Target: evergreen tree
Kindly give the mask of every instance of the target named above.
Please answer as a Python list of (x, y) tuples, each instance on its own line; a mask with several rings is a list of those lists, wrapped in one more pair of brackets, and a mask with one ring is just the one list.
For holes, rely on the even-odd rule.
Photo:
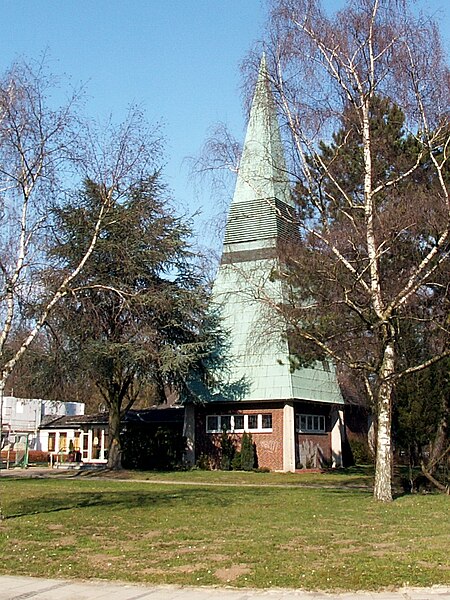
[(220, 460), (220, 468), (227, 471), (231, 470), (232, 466), (233, 459), (235, 455), (235, 446), (231, 436), (227, 432), (225, 428), (222, 432), (220, 440), (221, 455)]
[(450, 405), (450, 364), (448, 358), (422, 371), (408, 375), (401, 379), (396, 389), (396, 399), (393, 418), (394, 439), (398, 451), (404, 454), (407, 458), (410, 470), (409, 478), (412, 491), (415, 486), (415, 477), (413, 468), (418, 466), (422, 467), (422, 473), (443, 490), (448, 489), (450, 485), (449, 470), (450, 433), (449, 429)]
[[(377, 443), (374, 498), (386, 502), (392, 501), (392, 413), (396, 384), (402, 376), (423, 369), (449, 355), (447, 318), (436, 308), (442, 298), (448, 303), (448, 286), (439, 294), (436, 283), (447, 260), (450, 238), (449, 169), (449, 69), (436, 22), (412, 12), (410, 1), (352, 0), (332, 15), (319, 0), (272, 0), (267, 47), (273, 84), (289, 144), (289, 171), (300, 182), (303, 218), (299, 222), (303, 242), (291, 263), (292, 296), (285, 311), (297, 336), (299, 357), (305, 349), (310, 359), (328, 357), (360, 374), (377, 412)], [(426, 319), (430, 330), (441, 331), (428, 359), (403, 367), (398, 350), (403, 322)]]
[[(164, 400), (168, 392), (184, 390), (193, 365), (212, 350), (211, 332), (202, 336), (201, 330), (208, 304), (207, 290), (194, 263), (194, 256), (188, 244), (190, 229), (188, 224), (174, 214), (166, 198), (159, 174), (155, 173), (129, 190), (124, 201), (110, 209), (91, 259), (49, 322), (49, 326), (59, 340), (59, 352), (64, 355), (71, 375), (82, 379), (88, 376), (95, 384), (109, 413), (109, 443), (108, 466), (115, 469), (121, 466), (120, 420), (138, 399), (145, 398), (147, 403)], [(60, 269), (70, 269), (83, 247), (99, 202), (99, 190), (95, 182), (87, 181), (80, 199), (56, 211), (54, 240), (50, 249), (51, 255), (59, 261)], [(49, 273), (47, 284), (51, 288), (53, 273)]]
[[(349, 106), (342, 117), (342, 127), (334, 136), (331, 144), (320, 143), (318, 154), (309, 157), (314, 192), (321, 211), (311, 211), (311, 187), (297, 186), (296, 195), (302, 220), (319, 235), (305, 234), (299, 243), (287, 250), (287, 267), (282, 275), (290, 284), (292, 302), (281, 308), (291, 325), (290, 342), (295, 357), (293, 366), (308, 365), (331, 356), (345, 366), (346, 372), (364, 381), (372, 410), (379, 415), (379, 395), (386, 383), (386, 344), (391, 345), (395, 355), (395, 376), (388, 379), (393, 391), (387, 412), (392, 410), (392, 402), (401, 398), (408, 406), (404, 393), (413, 381), (421, 388), (427, 404), (421, 400), (422, 435), (429, 431), (428, 444), (432, 443), (438, 415), (442, 415), (441, 402), (426, 382), (433, 370), (408, 379), (408, 383), (398, 383), (410, 370), (446, 355), (448, 332), (447, 322), (448, 306), (447, 270), (438, 259), (430, 278), (421, 285), (409, 300), (390, 313), (388, 321), (382, 322), (370, 297), (369, 258), (365, 240), (366, 216), (363, 209), (364, 197), (363, 189), (364, 149), (358, 130), (357, 114)], [(370, 118), (373, 177), (380, 187), (393, 178), (400, 178), (394, 189), (387, 187), (376, 196), (375, 206), (379, 253), (377, 257), (385, 304), (397, 302), (409, 273), (422, 261), (436, 243), (442, 214), (439, 204), (438, 182), (430, 167), (430, 156), (424, 151), (414, 172), (405, 180), (400, 177), (419, 154), (416, 137), (405, 132), (405, 116), (399, 108), (385, 99), (374, 97)], [(408, 437), (412, 433), (407, 419), (402, 419), (403, 407), (398, 406), (395, 435)], [(336, 252), (346, 259), (336, 261)], [(448, 167), (443, 174), (449, 176)]]
[(241, 442), (241, 452), (240, 450), (241, 458), (241, 469), (245, 471), (251, 471), (255, 466), (255, 450), (251, 434), (244, 431)]

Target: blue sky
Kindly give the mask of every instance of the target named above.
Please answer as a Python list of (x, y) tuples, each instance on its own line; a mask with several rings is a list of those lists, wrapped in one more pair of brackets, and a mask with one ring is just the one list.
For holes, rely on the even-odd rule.
[[(215, 204), (208, 188), (198, 190), (188, 177), (189, 166), (184, 158), (198, 154), (211, 126), (220, 121), (228, 124), (231, 130), (241, 140), (245, 125), (240, 91), (241, 79), (239, 65), (255, 41), (262, 37), (265, 17), (265, 0), (0, 0), (0, 20), (2, 27), (0, 38), (0, 70), (4, 71), (17, 57), (36, 58), (46, 51), (51, 70), (57, 74), (68, 74), (74, 86), (84, 84), (87, 95), (87, 111), (90, 116), (101, 119), (111, 115), (120, 121), (130, 103), (137, 103), (144, 108), (150, 122), (161, 121), (167, 142), (166, 153), (165, 178), (173, 190), (177, 203), (194, 211), (201, 208), (203, 214), (198, 223), (214, 214)], [(443, 32), (450, 30), (450, 8), (445, 0), (421, 0), (420, 4), (429, 12), (438, 12)], [(328, 9), (342, 4), (343, 0), (324, 0)], [(448, 50), (450, 46), (447, 32), (445, 40)]]

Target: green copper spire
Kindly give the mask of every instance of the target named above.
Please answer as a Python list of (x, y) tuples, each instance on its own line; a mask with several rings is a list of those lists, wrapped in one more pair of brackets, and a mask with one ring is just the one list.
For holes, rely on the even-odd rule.
[(255, 200), (276, 198), (292, 205), (282, 143), (273, 95), (271, 90), (269, 76), (267, 71), (265, 55), (263, 55), (261, 62), (249, 119), (248, 126), (237, 178), (233, 204), (247, 202)]
[(260, 67), (233, 199), (227, 221), (222, 260), (213, 290), (214, 301), (221, 306), (224, 326), (230, 333), (232, 371), (229, 380), (234, 381), (244, 378), (249, 382), (249, 390), (243, 401), (268, 401), (279, 400), (288, 402), (296, 400), (332, 403), (343, 403), (332, 367), (299, 369), (292, 373), (290, 369), (289, 350), (285, 325), (278, 317), (274, 306), (283, 301), (284, 291), (281, 281), (272, 277), (273, 272), (280, 269), (281, 248), (284, 242), (298, 235), (276, 110), (264, 55)]
[(239, 167), (235, 190), (226, 227), (223, 258), (225, 262), (236, 261), (237, 253), (263, 251), (267, 254), (269, 248), (274, 249), (282, 242), (295, 235), (294, 219), (291, 215), (293, 208), (282, 143), (275, 105), (264, 55), (260, 65), (245, 141)]

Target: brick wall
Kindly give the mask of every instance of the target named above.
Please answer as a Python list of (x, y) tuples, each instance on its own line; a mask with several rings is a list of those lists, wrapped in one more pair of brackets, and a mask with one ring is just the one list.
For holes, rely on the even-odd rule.
[[(197, 407), (196, 412), (196, 455), (197, 461), (200, 456), (209, 457), (212, 468), (218, 468), (220, 464), (220, 433), (206, 433), (206, 415), (224, 415), (231, 414), (236, 415), (265, 414), (270, 413), (272, 417), (272, 431), (265, 432), (251, 431), (253, 442), (255, 442), (258, 466), (280, 471), (283, 467), (283, 407), (281, 403), (271, 403), (257, 406), (248, 405), (244, 408), (236, 408), (236, 405), (216, 405), (205, 407)], [(238, 433), (230, 434), (235, 444), (236, 449), (240, 450), (242, 434)]]
[(295, 403), (295, 414), (321, 415), (325, 417), (325, 427), (326, 431), (323, 433), (311, 433), (307, 432), (301, 433), (295, 432), (296, 458), (296, 468), (319, 468), (330, 463), (332, 458), (331, 447), (331, 419), (330, 414), (331, 406), (327, 404), (299, 402)]
[[(270, 413), (272, 417), (272, 431), (251, 431), (253, 441), (256, 447), (258, 466), (275, 470), (283, 470), (283, 411), (284, 401), (270, 403), (252, 404), (237, 407), (233, 404), (220, 404), (201, 407), (196, 407), (196, 457), (197, 461), (202, 455), (211, 468), (219, 468), (221, 456), (220, 447), (220, 433), (206, 433), (206, 415), (236, 415), (265, 414)], [(325, 416), (326, 429), (324, 433), (295, 433), (296, 459), (296, 467), (320, 467), (331, 462), (331, 432), (330, 405), (317, 403), (295, 402), (295, 414), (301, 414), (321, 415)], [(237, 450), (240, 450), (242, 434), (234, 433), (229, 435), (233, 440)]]
[(296, 446), (296, 468), (318, 468), (330, 464), (332, 459), (331, 452), (331, 434), (328, 432), (322, 434), (306, 433), (299, 433), (295, 432)]

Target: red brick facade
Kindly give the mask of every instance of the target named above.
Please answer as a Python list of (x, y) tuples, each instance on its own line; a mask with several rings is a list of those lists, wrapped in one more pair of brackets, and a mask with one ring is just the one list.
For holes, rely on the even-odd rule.
[[(195, 448), (196, 460), (208, 463), (213, 468), (219, 468), (221, 459), (220, 444), (221, 433), (207, 433), (207, 415), (245, 415), (272, 414), (272, 429), (267, 431), (257, 430), (250, 430), (256, 450), (258, 466), (275, 470), (283, 470), (283, 414), (284, 402), (273, 402), (269, 403), (239, 405), (233, 404), (213, 404), (196, 408), (195, 431)], [(294, 437), (296, 449), (296, 468), (319, 467), (329, 463), (331, 459), (330, 405), (307, 403), (295, 403), (295, 414), (321, 415), (325, 417), (325, 433), (301, 433), (295, 432)], [(236, 446), (236, 450), (240, 449), (242, 433), (229, 433)]]
[(325, 405), (313, 403), (300, 402), (295, 404), (295, 414), (321, 415), (325, 416), (325, 433), (301, 433), (296, 430), (295, 434), (296, 456), (296, 468), (318, 468), (330, 464), (332, 456), (331, 447), (331, 430), (330, 405)]
[[(210, 458), (212, 468), (218, 468), (220, 464), (220, 433), (206, 433), (206, 415), (245, 415), (269, 413), (272, 415), (272, 431), (265, 432), (259, 431), (251, 431), (253, 442), (255, 443), (258, 466), (278, 470), (283, 469), (283, 407), (279, 403), (275, 404), (271, 403), (256, 407), (251, 405), (243, 407), (232, 405), (212, 405), (196, 408), (196, 430), (195, 434), (196, 444), (196, 460), (201, 456)], [(242, 437), (242, 433), (231, 433), (230, 436), (235, 443), (237, 451), (239, 450)]]

